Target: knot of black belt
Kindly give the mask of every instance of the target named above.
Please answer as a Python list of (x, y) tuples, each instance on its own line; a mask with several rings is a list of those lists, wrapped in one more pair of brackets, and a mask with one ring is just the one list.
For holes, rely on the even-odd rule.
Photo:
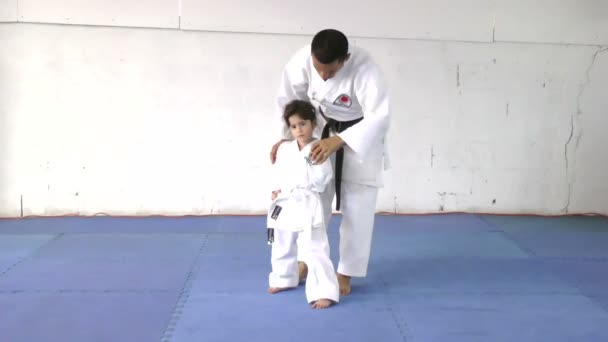
[[(334, 119), (328, 118), (324, 115), (323, 111), (319, 107), (320, 114), (325, 118), (326, 122), (322, 132), (321, 139), (329, 138), (330, 130), (336, 133), (340, 133), (364, 119), (362, 117), (354, 120), (348, 121), (338, 121)], [(341, 179), (342, 173), (343, 162), (344, 154), (344, 150), (342, 147), (336, 151), (335, 167), (334, 171), (335, 171), (334, 179), (335, 183), (336, 203), (336, 210), (340, 210)]]

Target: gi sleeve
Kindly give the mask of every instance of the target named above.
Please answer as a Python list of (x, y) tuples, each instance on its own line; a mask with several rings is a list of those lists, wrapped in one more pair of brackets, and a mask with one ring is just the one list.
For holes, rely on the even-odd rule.
[(285, 151), (284, 147), (285, 143), (282, 143), (278, 149), (275, 163), (271, 167), (271, 179), (270, 181), (271, 191), (281, 190), (281, 192), (285, 192), (282, 188), (284, 184), (283, 178), (285, 177), (284, 162), (284, 155)]
[(339, 135), (348, 146), (353, 149), (361, 160), (368, 153), (371, 147), (381, 143), (388, 131), (390, 122), (389, 93), (383, 77), (378, 67), (372, 63), (368, 63), (360, 68), (354, 82), (354, 91), (358, 100), (362, 107), (364, 115), (364, 119), (341, 133)]
[(309, 166), (309, 179), (311, 190), (320, 193), (324, 191), (326, 187), (332, 179), (333, 175), (333, 171), (331, 163), (328, 157), (323, 163), (318, 165), (313, 165), (315, 164)]
[(286, 65), (282, 73), (277, 96), (275, 114), (277, 125), (279, 125), (278, 131), (281, 139), (291, 140), (292, 137), (288, 128), (283, 119), (283, 113), (286, 104), (295, 99), (310, 101), (307, 94), (309, 83), (306, 67), (307, 60), (310, 53), (310, 48), (304, 48), (294, 55)]

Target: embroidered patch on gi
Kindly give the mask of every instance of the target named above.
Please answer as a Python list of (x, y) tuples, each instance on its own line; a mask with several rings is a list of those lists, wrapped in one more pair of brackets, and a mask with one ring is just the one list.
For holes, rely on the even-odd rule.
[(271, 215), (271, 218), (275, 220), (277, 220), (278, 217), (282, 209), (283, 208), (277, 205), (276, 205)]
[(344, 94), (342, 94), (338, 96), (333, 103), (335, 105), (341, 106), (343, 107), (350, 108), (352, 103), (351, 99), (348, 95)]
[(312, 165), (313, 163), (312, 159), (308, 156), (304, 157), (304, 158), (308, 165)]

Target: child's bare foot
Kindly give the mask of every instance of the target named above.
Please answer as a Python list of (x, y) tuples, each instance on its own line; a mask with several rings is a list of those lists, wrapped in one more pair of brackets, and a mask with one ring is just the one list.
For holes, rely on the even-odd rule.
[(299, 263), (298, 261), (299, 278), (299, 282), (303, 282), (306, 280), (308, 271), (308, 267), (307, 267), (306, 263), (300, 261)]
[(273, 294), (284, 291), (289, 290), (294, 288), (292, 287), (286, 287), (282, 288), (276, 287), (269, 287), (268, 289), (268, 293)]
[(312, 308), (317, 309), (322, 309), (327, 308), (332, 305), (333, 301), (332, 301), (328, 299), (320, 299), (311, 304)]
[(337, 275), (339, 286), (340, 294), (341, 296), (345, 296), (351, 293), (351, 284), (350, 286), (351, 277), (337, 273)]

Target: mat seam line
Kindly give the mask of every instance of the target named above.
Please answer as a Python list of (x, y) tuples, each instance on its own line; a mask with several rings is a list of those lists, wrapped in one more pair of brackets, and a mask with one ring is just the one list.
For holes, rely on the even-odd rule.
[(509, 234), (500, 227), (491, 222), (486, 220), (483, 216), (479, 216), (481, 220), (485, 222), (492, 227), (493, 227), (497, 230), (490, 231), (492, 232), (496, 232), (503, 236), (506, 239), (512, 243), (523, 251), (529, 254), (529, 256), (534, 257), (538, 257), (534, 251), (523, 245), (517, 241)]
[(21, 258), (12, 265), (10, 266), (4, 271), (0, 273), (0, 278), (1, 278), (17, 266), (25, 261), (32, 259), (40, 250), (47, 247), (65, 235), (65, 233), (59, 233), (35, 249), (28, 255)]
[(389, 290), (388, 283), (382, 273), (379, 278), (382, 283), (382, 287), (384, 288), (384, 295), (388, 310), (400, 333), (403, 342), (410, 342), (414, 341), (409, 331), (409, 328), (403, 315), (399, 305), (395, 305), (396, 302), (391, 300), (392, 294)]
[(197, 274), (197, 268), (202, 258), (203, 252), (208, 240), (208, 234), (205, 234), (200, 248), (193, 262), (183, 287), (174, 308), (167, 326), (164, 330), (161, 336), (161, 342), (167, 342), (171, 340), (176, 326), (180, 319), (184, 307), (190, 295), (190, 292), (192, 288), (192, 284)]

